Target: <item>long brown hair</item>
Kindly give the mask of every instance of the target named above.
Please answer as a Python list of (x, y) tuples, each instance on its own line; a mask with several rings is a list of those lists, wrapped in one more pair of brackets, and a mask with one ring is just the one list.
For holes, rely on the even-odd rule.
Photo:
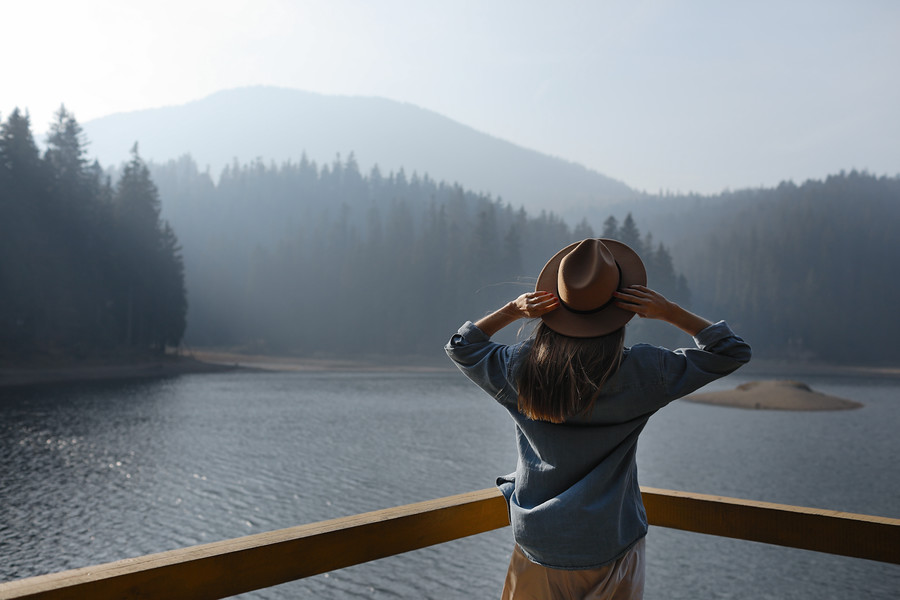
[(530, 419), (560, 423), (573, 416), (589, 412), (600, 393), (602, 386), (618, 368), (622, 359), (624, 347), (624, 327), (604, 336), (589, 338), (577, 338), (561, 335), (540, 322), (537, 328), (534, 341), (529, 354), (522, 364), (517, 377), (519, 411)]

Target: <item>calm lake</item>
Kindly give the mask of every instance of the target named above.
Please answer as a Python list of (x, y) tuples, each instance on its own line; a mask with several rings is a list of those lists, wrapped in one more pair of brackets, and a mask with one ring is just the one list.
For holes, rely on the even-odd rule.
[[(162, 380), (0, 390), (0, 581), (63, 570), (491, 487), (496, 476), (514, 470), (513, 425), (504, 411), (460, 374), (450, 370), (433, 374), (240, 372), (190, 375)], [(642, 485), (900, 518), (900, 380), (818, 376), (801, 378), (816, 390), (865, 403), (860, 410), (833, 412), (749, 411), (677, 401), (650, 419), (638, 454)], [(849, 599), (895, 599), (900, 596), (900, 570), (898, 566), (651, 527), (647, 548), (648, 599)], [(249, 594), (242, 598), (498, 598), (512, 544), (509, 528)], [(736, 374), (705, 389), (723, 389), (766, 376)]]

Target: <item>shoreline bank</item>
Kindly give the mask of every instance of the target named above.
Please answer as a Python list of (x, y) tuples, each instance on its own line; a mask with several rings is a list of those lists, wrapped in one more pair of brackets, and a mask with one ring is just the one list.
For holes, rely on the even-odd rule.
[(374, 356), (347, 358), (321, 358), (247, 354), (223, 350), (194, 350), (193, 355), (205, 363), (272, 371), (320, 372), (328, 371), (343, 372), (447, 372), (455, 370), (454, 366), (442, 353), (434, 357), (412, 356)]
[(0, 366), (0, 389), (42, 385), (65, 384), (85, 382), (162, 378), (194, 373), (213, 373), (233, 371), (240, 367), (205, 362), (189, 356), (166, 355), (158, 358), (121, 359), (108, 361), (60, 362), (53, 364)]
[[(240, 370), (310, 372), (377, 372), (428, 373), (451, 372), (455, 369), (442, 353), (426, 356), (370, 356), (346, 358), (321, 358), (254, 354), (212, 348), (208, 349), (194, 349), (189, 355), (167, 355), (160, 357), (82, 361), (65, 361), (48, 364), (28, 364), (0, 365), (0, 389), (14, 387), (52, 384), (170, 377), (185, 374), (226, 372)], [(791, 362), (775, 360), (756, 359), (738, 371), (742, 375), (767, 379), (801, 379), (806, 376), (860, 377), (882, 379), (900, 379), (900, 367), (879, 367)]]

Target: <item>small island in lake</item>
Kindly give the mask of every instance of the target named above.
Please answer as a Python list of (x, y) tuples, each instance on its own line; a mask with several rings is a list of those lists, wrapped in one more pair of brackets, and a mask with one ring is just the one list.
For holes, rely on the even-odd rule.
[(785, 410), (804, 411), (839, 410), (853, 409), (863, 407), (861, 403), (813, 391), (807, 384), (795, 381), (775, 380), (746, 382), (732, 390), (694, 394), (686, 397), (686, 401), (749, 409)]

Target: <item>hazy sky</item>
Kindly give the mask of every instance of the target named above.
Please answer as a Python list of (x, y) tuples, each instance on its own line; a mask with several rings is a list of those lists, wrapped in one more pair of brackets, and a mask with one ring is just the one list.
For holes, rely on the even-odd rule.
[(30, 110), (33, 129), (40, 138), (61, 102), (82, 122), (116, 112), (184, 103), (230, 87), (265, 84), (329, 94), (380, 96), (418, 105), (500, 138), (588, 166), (639, 189), (708, 192), (804, 180), (854, 168), (890, 175), (900, 174), (900, 4), (891, 0), (741, 2), (452, 0), (441, 3), (409, 0), (243, 0), (130, 2), (126, 0), (17, 0), (2, 7), (0, 115), (4, 120), (14, 106)]

